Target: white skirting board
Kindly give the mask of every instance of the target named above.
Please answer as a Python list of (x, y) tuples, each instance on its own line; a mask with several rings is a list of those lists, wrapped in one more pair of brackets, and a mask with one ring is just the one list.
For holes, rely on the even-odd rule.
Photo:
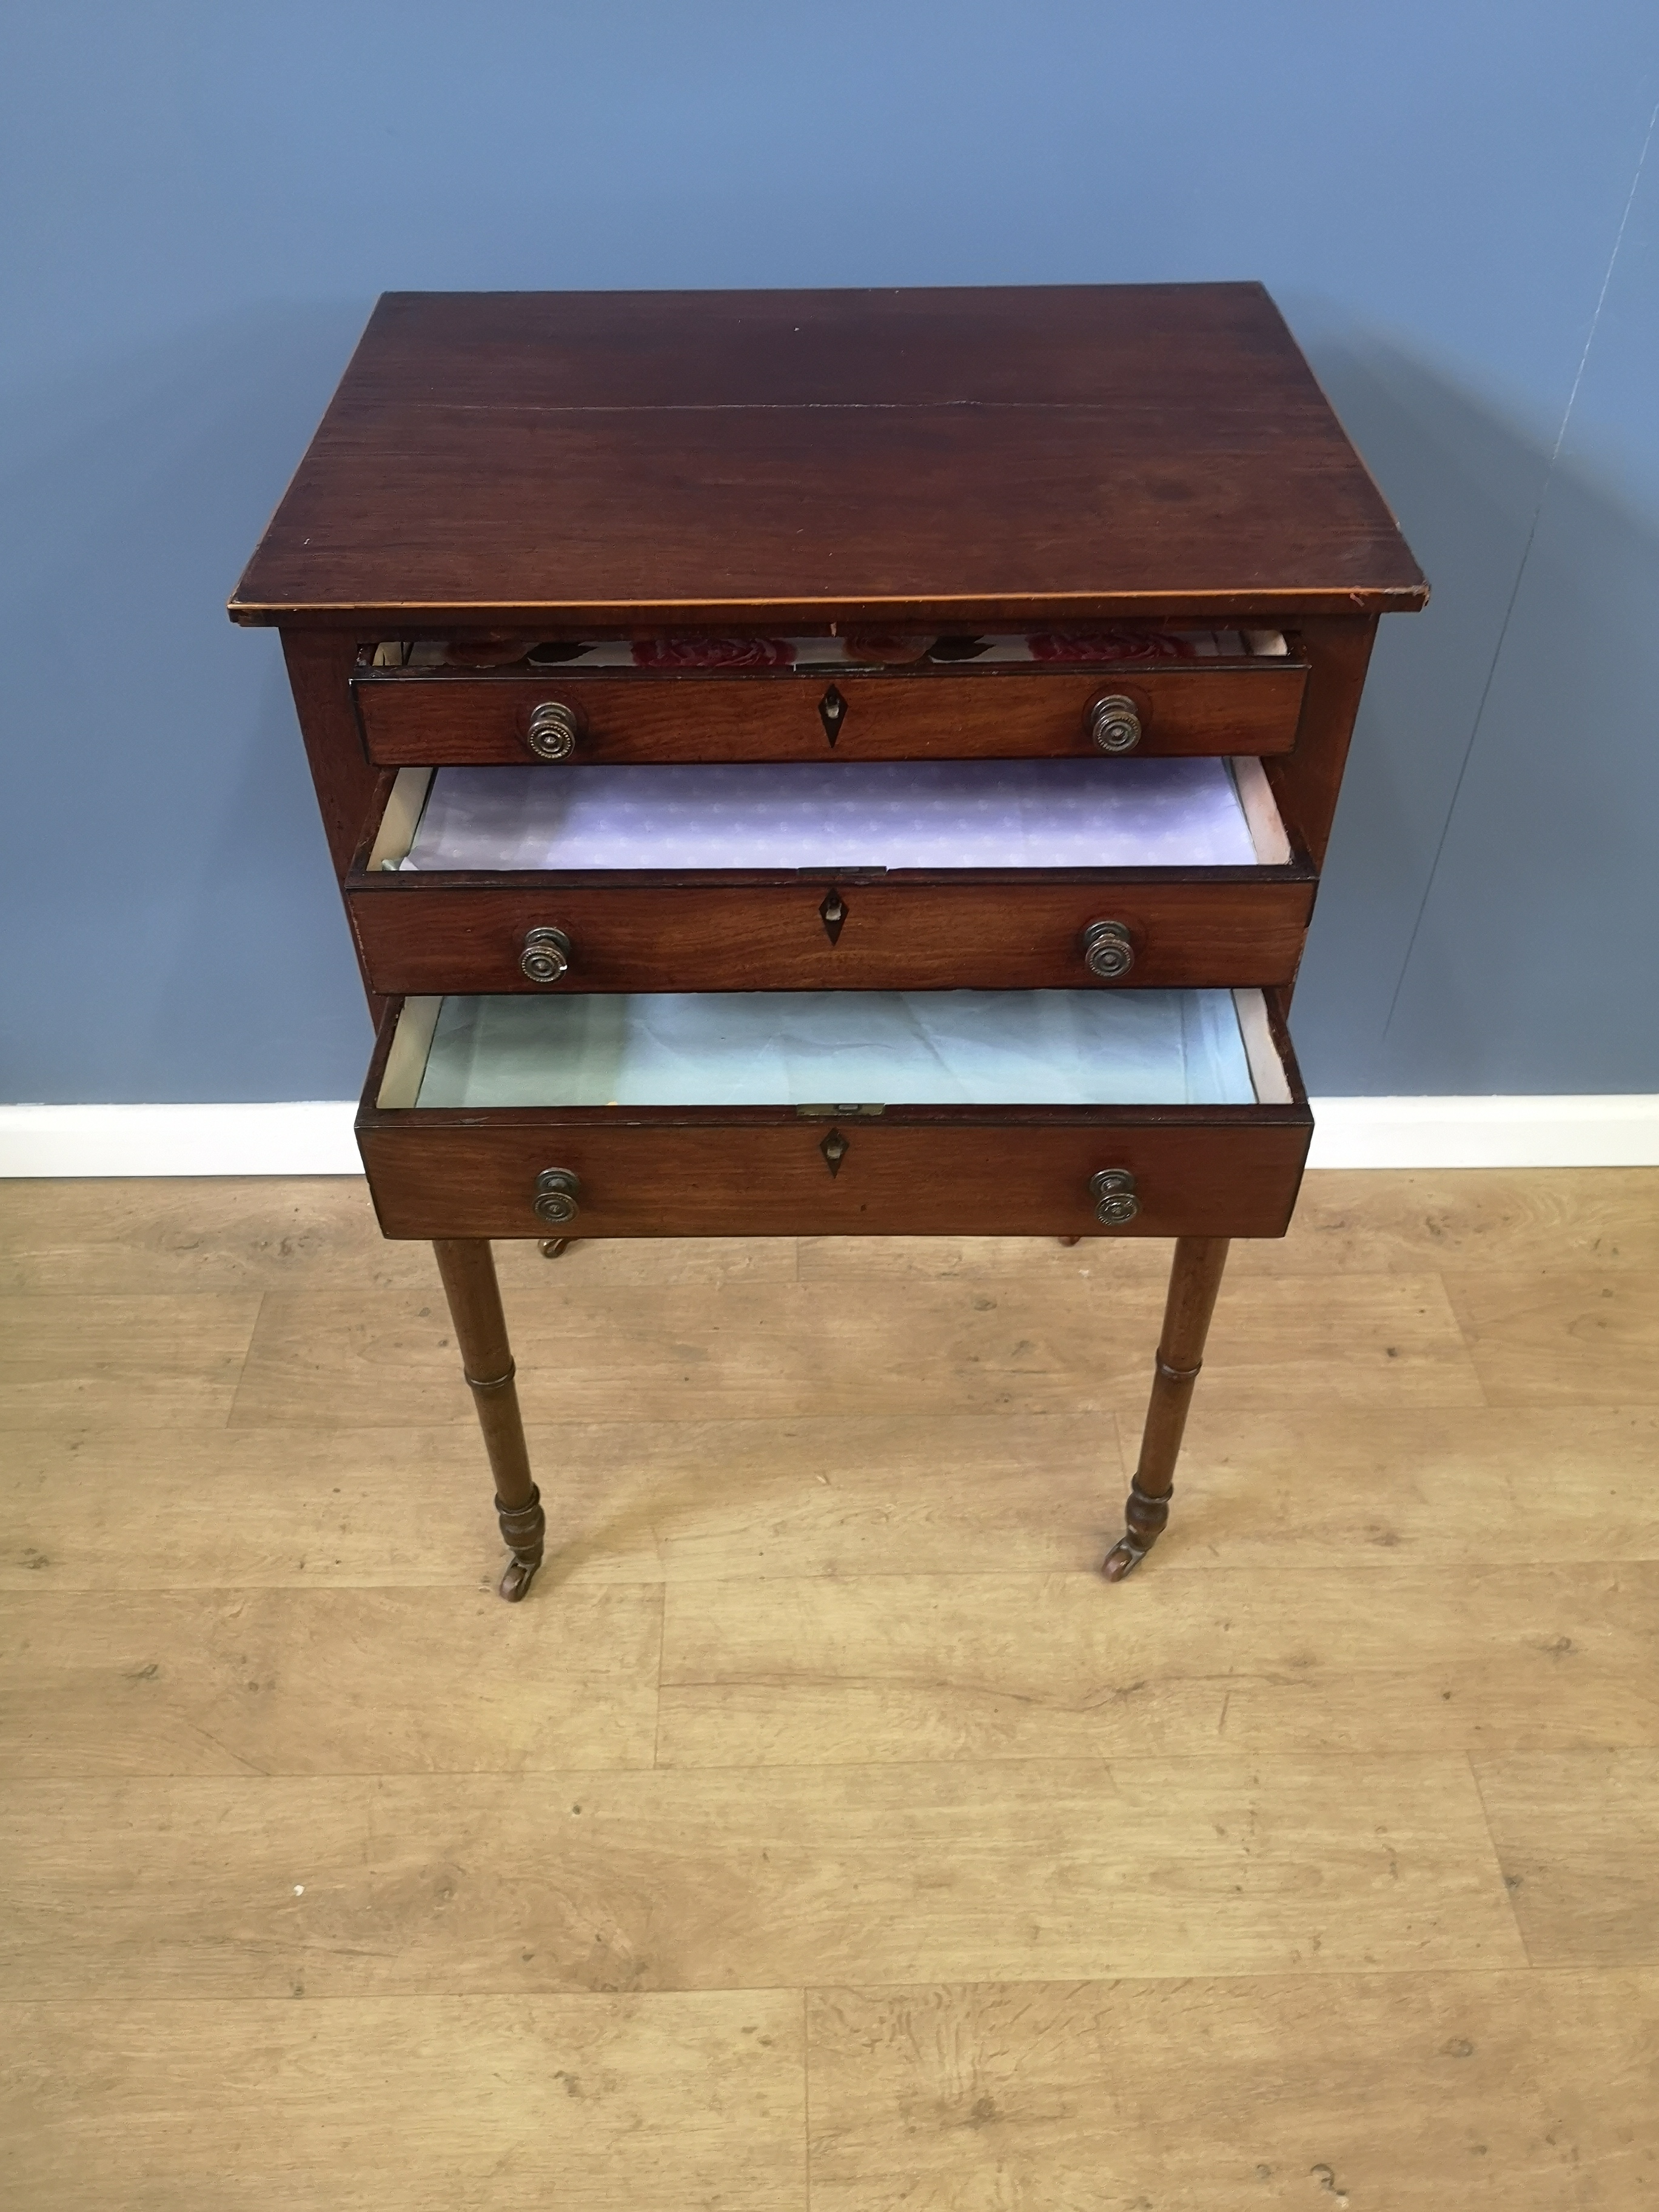
[(1310, 1169), (1359, 1169), (1644, 1166), (1659, 1164), (1659, 1094), (1583, 1094), (1552, 1096), (1316, 1097), (1310, 1103), (1316, 1121), (1309, 1164)]
[(0, 1107), (0, 1176), (49, 1178), (361, 1175), (362, 1166), (353, 1133), (356, 1101), (238, 1103), (19, 1105)]
[[(0, 1106), (0, 1176), (44, 1178), (355, 1175), (362, 1172), (352, 1132), (353, 1101), (228, 1104)], [(1315, 1098), (1316, 1127), (1310, 1164), (1312, 1169), (1370, 1169), (1659, 1165), (1659, 1094)]]

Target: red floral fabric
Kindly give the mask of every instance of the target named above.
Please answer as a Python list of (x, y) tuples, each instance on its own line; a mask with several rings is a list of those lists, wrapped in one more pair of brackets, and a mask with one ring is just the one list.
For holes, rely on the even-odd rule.
[(1105, 630), (1085, 633), (1048, 634), (1028, 636), (1027, 644), (1034, 659), (1048, 662), (1100, 662), (1186, 660), (1199, 657), (1188, 639), (1173, 633)]
[(791, 641), (775, 639), (669, 638), (635, 641), (632, 655), (636, 665), (647, 668), (773, 667), (793, 665), (796, 651)]

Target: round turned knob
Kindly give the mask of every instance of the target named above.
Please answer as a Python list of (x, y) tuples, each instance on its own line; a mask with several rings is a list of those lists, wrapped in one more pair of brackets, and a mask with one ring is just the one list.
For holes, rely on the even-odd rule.
[(543, 760), (554, 761), (567, 758), (574, 752), (583, 726), (577, 710), (562, 702), (550, 701), (539, 703), (532, 711), (527, 727), (527, 742), (532, 751)]
[(1099, 1170), (1090, 1178), (1089, 1189), (1096, 1202), (1096, 1218), (1108, 1227), (1123, 1227), (1135, 1218), (1139, 1211), (1134, 1175), (1127, 1170), (1115, 1169)]
[(550, 1167), (538, 1175), (533, 1209), (539, 1219), (552, 1224), (565, 1224), (574, 1219), (579, 1209), (580, 1179), (573, 1170)]
[(1123, 695), (1111, 695), (1097, 700), (1091, 709), (1089, 721), (1091, 733), (1095, 745), (1104, 753), (1121, 754), (1132, 750), (1139, 744), (1143, 726), (1134, 702)]
[(1082, 933), (1080, 945), (1085, 963), (1091, 974), (1103, 981), (1116, 981), (1129, 972), (1134, 963), (1134, 946), (1128, 929), (1119, 921), (1103, 920), (1090, 923)]
[(554, 927), (538, 927), (527, 931), (520, 960), (520, 971), (532, 984), (547, 985), (558, 981), (568, 973), (571, 960), (571, 942), (565, 931)]

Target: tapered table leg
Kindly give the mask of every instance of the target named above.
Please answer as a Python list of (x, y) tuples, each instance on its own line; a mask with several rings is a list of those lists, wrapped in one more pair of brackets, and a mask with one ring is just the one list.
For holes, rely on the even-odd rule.
[(495, 1486), (495, 1504), (501, 1534), (512, 1554), (497, 1588), (499, 1595), (511, 1603), (523, 1599), (543, 1559), (545, 1523), (538, 1492), (531, 1474), (507, 1336), (490, 1245), (483, 1239), (434, 1240), (434, 1246), (461, 1354), (465, 1377), (472, 1393)]
[(1108, 1581), (1121, 1581), (1139, 1564), (1167, 1526), (1175, 1467), (1229, 1248), (1226, 1238), (1186, 1237), (1176, 1240), (1153, 1382), (1137, 1466), (1126, 1506), (1126, 1533), (1106, 1556), (1102, 1571)]

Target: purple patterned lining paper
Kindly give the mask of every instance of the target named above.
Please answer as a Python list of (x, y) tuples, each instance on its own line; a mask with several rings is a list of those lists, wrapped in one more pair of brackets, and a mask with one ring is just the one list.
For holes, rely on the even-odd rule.
[(404, 870), (601, 870), (1254, 866), (1257, 856), (1225, 761), (1200, 757), (1108, 762), (1067, 761), (527, 768), (439, 769)]

